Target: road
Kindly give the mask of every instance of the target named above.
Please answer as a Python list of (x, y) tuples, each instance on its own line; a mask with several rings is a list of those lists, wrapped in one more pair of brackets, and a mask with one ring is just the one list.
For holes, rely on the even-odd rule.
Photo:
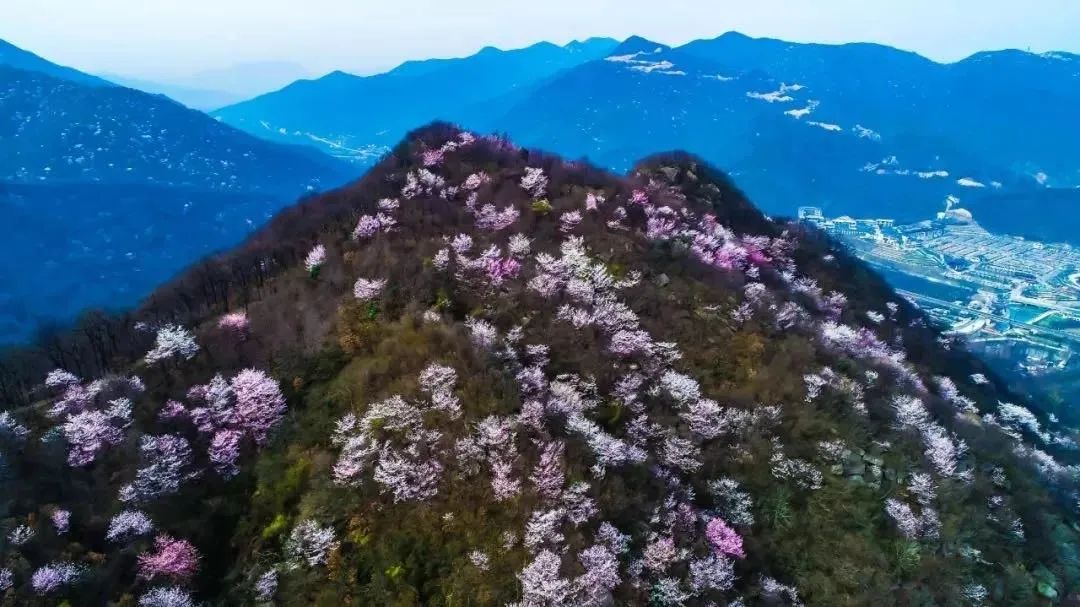
[(955, 310), (978, 315), (993, 320), (1007, 323), (1015, 327), (1021, 327), (1041, 334), (1048, 335), (1078, 343), (1080, 343), (1080, 335), (1065, 332), (1018, 321), (1004, 316), (972, 309), (955, 303), (905, 290), (897, 290), (898, 294), (911, 298), (921, 303), (925, 302), (932, 305), (949, 308)]

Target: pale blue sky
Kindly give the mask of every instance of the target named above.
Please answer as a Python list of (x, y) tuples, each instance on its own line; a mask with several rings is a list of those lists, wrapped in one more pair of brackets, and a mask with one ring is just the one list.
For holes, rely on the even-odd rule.
[(590, 36), (624, 37), (636, 33), (671, 45), (736, 29), (750, 35), (819, 42), (876, 41), (916, 51), (938, 60), (956, 60), (977, 50), (1007, 48), (1080, 52), (1080, 0), (437, 0), (0, 0), (0, 37), (54, 60), (88, 71), (167, 79), (203, 70), (254, 61), (294, 61), (316, 74), (338, 68), (361, 73), (380, 71), (409, 58), (466, 55), (488, 44), (510, 49), (545, 39), (560, 43)]

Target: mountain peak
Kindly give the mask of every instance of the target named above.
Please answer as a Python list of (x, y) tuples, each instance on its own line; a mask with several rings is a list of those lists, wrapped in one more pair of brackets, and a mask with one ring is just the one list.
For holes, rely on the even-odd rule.
[(648, 54), (656, 53), (671, 50), (671, 47), (663, 44), (652, 41), (640, 36), (635, 35), (626, 39), (609, 52), (609, 56), (615, 56), (630, 55), (635, 53)]

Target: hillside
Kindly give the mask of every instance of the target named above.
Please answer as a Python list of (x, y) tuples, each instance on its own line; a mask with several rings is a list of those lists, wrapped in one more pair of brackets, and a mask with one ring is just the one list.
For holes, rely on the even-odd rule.
[(121, 310), (135, 306), (156, 287), (204, 256), (234, 246), (291, 201), (260, 193), (214, 191), (153, 185), (84, 183), (64, 184), (0, 184), (0, 216), (6, 225), (21, 227), (8, 232), (0, 245), (0, 345), (30, 340), (37, 329), (72, 323), (85, 308)]
[(337, 186), (352, 174), (348, 167), (307, 148), (276, 145), (247, 135), (167, 99), (120, 87), (91, 87), (37, 73), (0, 67), (0, 113), (8, 118), (0, 124), (0, 138), (7, 143), (0, 150), (0, 180), (25, 183), (56, 182), (132, 183), (187, 186), (226, 191), (251, 191), (296, 196), (309, 190)]
[[(301, 196), (335, 187), (355, 177), (359, 171), (307, 147), (281, 145), (256, 138), (165, 98), (117, 86), (99, 86), (0, 65), (0, 223), (21, 226), (0, 248), (0, 345), (25, 340), (42, 325), (71, 322), (78, 311), (88, 307), (124, 308), (133, 305), (157, 285), (202, 256), (233, 245), (280, 208)], [(46, 73), (54, 73), (59, 66), (40, 60)]]
[(653, 156), (626, 178), (437, 124), (413, 134), (358, 183), (287, 209), (239, 248), (192, 268), (125, 317), (90, 319), (75, 332), (2, 360), (0, 390), (15, 407), (0, 419), (5, 468), (0, 589), (6, 605), (66, 599), (73, 605), (192, 605), (194, 599), (220, 604), (336, 605), (785, 605), (956, 604), (1034, 605), (1073, 600), (1078, 588), (1074, 430), (1006, 393), (981, 363), (935, 333), (875, 275), (816, 234), (765, 219), (725, 176), (685, 153)]
[(110, 81), (64, 66), (53, 63), (33, 53), (18, 47), (4, 40), (0, 40), (0, 66), (40, 73), (56, 78), (90, 86), (114, 86)]

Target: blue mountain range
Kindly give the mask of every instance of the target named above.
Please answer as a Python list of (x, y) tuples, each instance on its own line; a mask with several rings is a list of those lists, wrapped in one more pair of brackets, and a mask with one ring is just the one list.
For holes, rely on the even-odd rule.
[(365, 165), (414, 125), (441, 117), (481, 131), (503, 132), (524, 143), (620, 170), (645, 154), (668, 148), (690, 150), (723, 167), (769, 213), (790, 214), (797, 205), (814, 204), (833, 214), (886, 215), (902, 220), (921, 219), (940, 209), (945, 196), (956, 196), (965, 204), (1001, 194), (1024, 196), (1048, 187), (1070, 188), (1080, 184), (1080, 123), (1071, 116), (1080, 99), (1080, 58), (1066, 53), (985, 52), (952, 64), (934, 62), (915, 53), (875, 44), (801, 44), (731, 33), (674, 48), (635, 36), (618, 44), (605, 38), (560, 47), (544, 43), (512, 52), (487, 49), (464, 59), (412, 62), (378, 76), (360, 77), (338, 72), (213, 112), (227, 123), (265, 137), (308, 143)]

